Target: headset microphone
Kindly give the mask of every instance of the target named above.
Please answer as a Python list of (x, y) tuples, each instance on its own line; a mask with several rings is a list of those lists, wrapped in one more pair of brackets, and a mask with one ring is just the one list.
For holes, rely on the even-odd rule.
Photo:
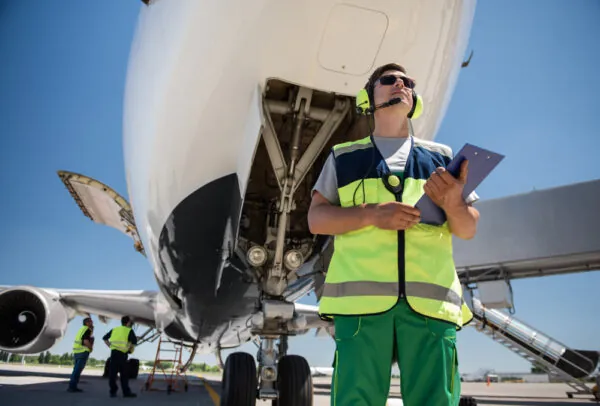
[[(400, 103), (403, 100), (399, 98), (394, 98), (378, 106), (371, 106), (371, 98), (366, 88), (361, 89), (356, 96), (356, 110), (358, 114), (372, 115), (375, 111), (375, 110), (387, 107)], [(408, 118), (415, 119), (421, 115), (423, 111), (423, 101), (420, 95), (418, 95), (413, 89), (412, 93), (413, 105), (411, 110), (407, 115)]]
[(389, 101), (376, 106), (375, 110), (382, 109), (399, 103), (403, 100), (402, 99), (398, 97), (396, 98), (390, 99)]

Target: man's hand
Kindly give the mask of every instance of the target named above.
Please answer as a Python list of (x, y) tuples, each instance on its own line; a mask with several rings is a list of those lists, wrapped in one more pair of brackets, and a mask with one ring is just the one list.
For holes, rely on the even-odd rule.
[(381, 229), (392, 230), (405, 230), (412, 227), (420, 222), (420, 211), (414, 207), (404, 203), (398, 202), (387, 202), (373, 205), (369, 208), (371, 216), (370, 223), (376, 227)]
[(425, 185), (424, 188), (425, 193), (440, 207), (445, 211), (450, 229), (453, 234), (462, 239), (470, 239), (475, 236), (479, 219), (479, 212), (465, 202), (462, 196), (464, 187), (466, 183), (468, 171), (468, 160), (461, 163), (460, 173), (458, 178), (454, 178), (450, 173), (443, 168), (438, 168), (432, 175)]
[(432, 200), (438, 206), (446, 211), (464, 204), (464, 200), (462, 196), (463, 190), (466, 183), (468, 171), (468, 161), (464, 160), (461, 164), (460, 171), (458, 178), (453, 177), (445, 168), (441, 167), (436, 169), (426, 183), (424, 187), (425, 192)]

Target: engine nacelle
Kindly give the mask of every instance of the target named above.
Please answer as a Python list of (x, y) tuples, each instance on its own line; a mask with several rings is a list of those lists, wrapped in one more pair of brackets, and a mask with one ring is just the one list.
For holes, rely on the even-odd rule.
[(48, 350), (59, 340), (64, 336), (69, 321), (67, 310), (59, 300), (43, 290), (27, 286), (19, 286), (0, 292), (0, 349), (8, 352), (22, 354), (33, 354)]

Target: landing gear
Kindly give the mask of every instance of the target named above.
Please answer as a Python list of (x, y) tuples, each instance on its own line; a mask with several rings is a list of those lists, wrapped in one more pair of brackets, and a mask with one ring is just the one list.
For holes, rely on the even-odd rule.
[(230, 354), (224, 366), (222, 381), (221, 406), (255, 406), (257, 398), (262, 399), (272, 399), (272, 406), (313, 406), (313, 384), (309, 364), (303, 357), (296, 355), (286, 355), (279, 352), (287, 347), (287, 336), (280, 339), (278, 352), (274, 337), (264, 337), (261, 341), (258, 354), (258, 372), (253, 358), (250, 354), (241, 352)]
[(258, 396), (262, 399), (277, 399), (278, 395), (276, 384), (278, 375), (277, 366), (279, 355), (275, 345), (275, 337), (264, 337), (261, 341), (257, 357), (259, 366), (259, 389)]
[(258, 354), (259, 368), (259, 385), (258, 398), (263, 399), (272, 399), (272, 406), (313, 406), (313, 391), (312, 378), (308, 362), (303, 357), (296, 355), (286, 355), (287, 349), (287, 336), (281, 336), (278, 349), (275, 345), (275, 339), (271, 337), (262, 339)]
[[(258, 341), (257, 368), (249, 354), (231, 354), (227, 360), (223, 374), (222, 405), (255, 406), (256, 399), (269, 400), (276, 406), (312, 406), (313, 388), (309, 365), (303, 357), (287, 355), (287, 338), (307, 330), (307, 318), (295, 311), (294, 304), (285, 293), (292, 283), (301, 280), (303, 264), (312, 257), (315, 244), (314, 236), (297, 226), (295, 218), (298, 209), (305, 210), (309, 186), (302, 183), (312, 166), (350, 111), (350, 101), (342, 97), (320, 93), (304, 87), (295, 88), (285, 97), (287, 85), (273, 82), (269, 84), (271, 99), (266, 94), (262, 101), (264, 123), (261, 148), (268, 156), (275, 181), (270, 184), (250, 184), (249, 188), (268, 188), (262, 196), (269, 196), (268, 205), (263, 209), (268, 211), (266, 225), (252, 228), (248, 225), (240, 235), (238, 247), (258, 284), (261, 294), (251, 321), (251, 334)], [(246, 199), (243, 212), (251, 225), (254, 219), (264, 219), (264, 214), (254, 207), (264, 207), (265, 202)], [(266, 165), (253, 167), (250, 178), (261, 179), (266, 171)], [(284, 156), (282, 145), (290, 152)], [(301, 289), (307, 285), (300, 282), (297, 287)], [(291, 119), (290, 127), (282, 125)], [(279, 135), (274, 128), (280, 128)]]
[(459, 402), (459, 406), (477, 406), (477, 402), (475, 398), (468, 396), (465, 396), (461, 397)]
[(239, 352), (228, 356), (223, 373), (222, 381), (221, 406), (254, 406), (256, 402), (258, 384), (257, 379), (256, 367), (254, 359), (250, 354)]
[(310, 368), (306, 360), (302, 357), (295, 355), (289, 355), (281, 358), (278, 367), (279, 374), (277, 384), (279, 395), (279, 399), (277, 403), (273, 401), (273, 406), (311, 406), (313, 403), (313, 389), (312, 378)]

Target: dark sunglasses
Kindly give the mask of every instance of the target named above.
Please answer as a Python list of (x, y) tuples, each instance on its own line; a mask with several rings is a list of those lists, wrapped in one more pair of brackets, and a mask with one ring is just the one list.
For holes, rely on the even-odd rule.
[(407, 77), (403, 76), (389, 75), (384, 75), (386, 76), (382, 76), (377, 80), (379, 81), (381, 85), (387, 85), (385, 86), (394, 85), (398, 79), (402, 80), (405, 87), (412, 89), (414, 89), (415, 85), (415, 82), (411, 79)]

